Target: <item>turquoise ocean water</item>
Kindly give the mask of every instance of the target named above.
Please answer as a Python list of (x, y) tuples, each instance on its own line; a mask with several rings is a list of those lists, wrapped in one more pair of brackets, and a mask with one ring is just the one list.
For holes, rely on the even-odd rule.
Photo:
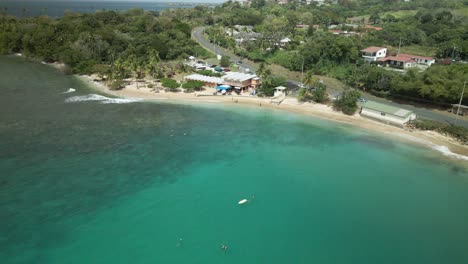
[[(50, 67), (10, 57), (0, 57), (0, 263), (115, 263), (403, 263), (468, 263), (468, 172), (463, 164), (449, 160), (433, 151), (392, 140), (348, 126), (288, 113), (273, 112), (266, 109), (211, 105), (184, 105), (117, 100), (101, 96), (74, 77), (64, 76)], [(238, 200), (249, 198), (249, 203), (239, 207)], [(222, 242), (228, 246), (226, 253), (221, 250)], [(72, 93), (63, 93), (70, 88), (77, 89)]]

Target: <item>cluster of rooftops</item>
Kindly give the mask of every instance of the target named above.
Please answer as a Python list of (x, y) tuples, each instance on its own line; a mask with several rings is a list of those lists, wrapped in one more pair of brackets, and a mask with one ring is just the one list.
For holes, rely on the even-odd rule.
[(383, 47), (372, 46), (361, 50), (362, 56), (365, 60), (370, 62), (375, 61), (388, 66), (406, 69), (404, 68), (413, 67), (418, 65), (424, 65), (429, 66), (435, 63), (435, 59), (431, 57), (415, 55), (412, 54), (398, 53), (394, 55), (390, 55), (387, 48)]
[(255, 89), (261, 84), (261, 80), (257, 75), (253, 74), (244, 73), (238, 72), (227, 72), (226, 74), (220, 77), (215, 77), (198, 74), (192, 74), (184, 77), (187, 80), (192, 80), (199, 81), (203, 82), (206, 86), (210, 86), (214, 87), (217, 86), (221, 86), (224, 88), (230, 87), (232, 88), (244, 90), (251, 89)]

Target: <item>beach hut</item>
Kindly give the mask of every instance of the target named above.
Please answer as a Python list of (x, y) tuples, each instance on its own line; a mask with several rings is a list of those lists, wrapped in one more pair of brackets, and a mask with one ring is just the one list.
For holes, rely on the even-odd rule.
[(281, 96), (286, 96), (286, 90), (287, 88), (283, 86), (278, 86), (277, 88), (276, 86), (274, 93), (274, 97)]

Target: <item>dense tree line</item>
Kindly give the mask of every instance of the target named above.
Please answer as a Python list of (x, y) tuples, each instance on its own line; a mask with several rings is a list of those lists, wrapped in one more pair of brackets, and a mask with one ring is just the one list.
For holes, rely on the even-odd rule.
[[(43, 60), (47, 62), (59, 61), (67, 64), (77, 73), (88, 73), (106, 71), (107, 75), (117, 79), (132, 75), (139, 78), (145, 75), (152, 75), (156, 77), (163, 77), (180, 70), (183, 65), (167, 61), (178, 60), (194, 54), (203, 56), (208, 53), (191, 40), (191, 32), (193, 25), (179, 19), (174, 13), (178, 14), (178, 10), (160, 14), (152, 12), (146, 12), (141, 9), (133, 9), (126, 12), (103, 11), (92, 14), (86, 14), (66, 13), (61, 19), (53, 19), (45, 16), (21, 19), (5, 15), (1, 15), (0, 38), (0, 53), (20, 52), (26, 56)], [(206, 12), (195, 9), (191, 12)]]
[[(92, 14), (82, 14), (66, 13), (62, 19), (43, 17), (20, 19), (1, 14), (0, 39), (0, 53), (20, 52), (49, 62), (56, 61), (64, 62), (71, 66), (74, 72), (83, 73), (97, 72), (116, 80), (131, 76), (137, 78), (145, 76), (166, 77), (184, 69), (183, 65), (173, 62), (189, 55), (204, 56), (208, 53), (192, 41), (190, 37), (192, 28), (201, 24), (210, 26), (207, 32), (211, 41), (232, 50), (241, 56), (255, 61), (278, 64), (294, 71), (309, 71), (338, 78), (352, 87), (387, 96), (398, 96), (416, 100), (424, 100), (439, 103), (453, 103), (462, 88), (462, 84), (466, 79), (467, 66), (456, 63), (449, 65), (435, 65), (425, 72), (411, 70), (403, 74), (389, 71), (363, 62), (360, 56), (360, 50), (371, 45), (385, 46), (396, 51), (397, 47), (412, 48), (422, 55), (433, 55), (440, 59), (468, 60), (468, 18), (456, 10), (467, 10), (467, 0), (415, 0), (408, 2), (397, 0), (339, 0), (337, 5), (303, 5), (298, 0), (286, 5), (278, 5), (271, 1), (255, 0), (249, 9), (229, 1), (214, 8), (199, 6), (189, 9), (177, 9), (160, 12), (146, 12), (140, 9), (133, 9), (126, 12), (103, 11)], [(347, 37), (330, 34), (328, 28), (330, 24), (354, 23), (358, 24), (371, 23), (384, 29), (373, 32), (361, 31), (362, 35)], [(252, 25), (254, 31), (260, 33), (256, 41), (246, 41), (237, 45), (232, 37), (227, 36), (226, 29), (231, 30), (236, 25)], [(267, 83), (275, 84), (281, 81), (267, 74)], [(277, 44), (285, 36), (292, 40), (285, 46)], [(297, 24), (309, 25), (308, 29), (296, 29)], [(404, 12), (397, 15), (391, 11)], [(350, 30), (343, 25), (342, 30)], [(265, 95), (272, 92), (267, 89)]]

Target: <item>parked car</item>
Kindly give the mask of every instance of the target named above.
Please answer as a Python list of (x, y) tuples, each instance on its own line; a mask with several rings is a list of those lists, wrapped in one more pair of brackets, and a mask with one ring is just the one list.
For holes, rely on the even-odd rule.
[(359, 101), (363, 103), (365, 103), (367, 100), (364, 98), (360, 98)]
[(224, 68), (223, 71), (225, 72), (229, 72), (232, 71), (228, 68)]

